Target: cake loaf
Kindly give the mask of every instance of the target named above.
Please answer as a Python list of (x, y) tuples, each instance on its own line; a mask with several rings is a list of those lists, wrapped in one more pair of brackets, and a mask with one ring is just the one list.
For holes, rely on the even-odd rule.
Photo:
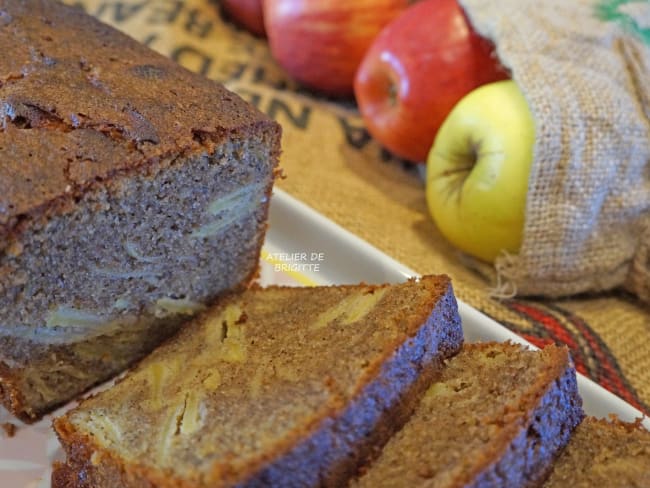
[(401, 426), (442, 365), (443, 359), (457, 352), (462, 342), (462, 331), (453, 292), (447, 277), (425, 277), (399, 285), (253, 289), (222, 300), (141, 362), (118, 383), (55, 420), (54, 426), (67, 455), (66, 463), (55, 466), (52, 487), (111, 487), (342, 486), (358, 467)]
[(279, 152), (280, 127), (221, 86), (192, 73), (77, 9), (49, 0), (0, 0), (0, 171), (0, 402), (25, 421), (32, 421), (82, 391), (121, 370), (176, 331), (183, 320), (211, 303), (223, 291), (244, 288), (255, 274)]
[(511, 343), (466, 344), (460, 353), (449, 361), (443, 371), (441, 379), (430, 387), (410, 420), (386, 445), (381, 455), (354, 484), (357, 488), (412, 487), (460, 488), (481, 487), (525, 488), (539, 485), (547, 475), (552, 462), (568, 440), (572, 431), (582, 418), (582, 402), (578, 394), (575, 370), (565, 347), (548, 346), (540, 351), (532, 351)]
[(552, 473), (543, 488), (590, 488), (594, 487), (611, 488), (650, 488), (650, 432), (639, 423), (628, 423), (615, 419), (609, 420), (587, 417), (576, 429), (571, 439), (554, 466)]

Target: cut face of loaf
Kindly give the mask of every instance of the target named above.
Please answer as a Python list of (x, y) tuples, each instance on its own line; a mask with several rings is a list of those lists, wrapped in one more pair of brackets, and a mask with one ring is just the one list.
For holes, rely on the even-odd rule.
[(548, 345), (543, 351), (531, 351), (514, 344), (502, 343), (466, 344), (460, 353), (448, 362), (439, 380), (429, 388), (414, 414), (401, 431), (388, 442), (379, 458), (354, 485), (360, 488), (402, 487), (501, 487), (505, 488), (538, 486), (547, 474), (551, 464), (583, 416), (575, 372), (566, 349)]
[(610, 421), (588, 417), (577, 427), (568, 444), (554, 465), (552, 473), (543, 488), (562, 488), (567, 487), (584, 488), (599, 487), (642, 488), (650, 486), (650, 433), (640, 424), (627, 423), (614, 419)]
[[(146, 175), (130, 175), (83, 196), (70, 214), (52, 217), (45, 225), (32, 227), (21, 235), (21, 253), (3, 260), (15, 272), (3, 278), (4, 292), (0, 297), (2, 323), (0, 330), (0, 378), (18, 413), (31, 419), (125, 368), (175, 331), (184, 320), (203, 309), (221, 292), (243, 287), (255, 273), (264, 230), (272, 173), (264, 140), (228, 142), (211, 154), (197, 155)], [(244, 160), (236, 154), (249, 154)]]
[(339, 486), (402, 424), (443, 361), (459, 349), (463, 338), (456, 303), (447, 277), (426, 277), (395, 286), (353, 286), (252, 290), (222, 301), (145, 359), (120, 382), (55, 421), (55, 428), (68, 456), (66, 464), (57, 467), (52, 486), (160, 487), (275, 486)]
[(176, 331), (182, 322), (203, 309), (223, 292), (244, 288), (254, 276), (265, 231), (269, 199), (279, 154), (280, 127), (218, 84), (191, 73), (80, 11), (53, 1), (6, 0), (0, 10), (0, 110), (0, 402), (25, 421), (30, 421), (127, 367)]

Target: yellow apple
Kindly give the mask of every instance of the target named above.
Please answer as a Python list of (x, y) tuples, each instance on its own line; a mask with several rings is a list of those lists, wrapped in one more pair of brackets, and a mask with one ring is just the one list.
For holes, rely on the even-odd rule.
[(486, 84), (472, 91), (459, 101), (446, 118), (437, 134), (427, 160), (426, 198), (430, 212), (441, 233), (453, 244), (468, 254), (491, 263), (504, 250), (514, 254), (520, 249), (522, 237), (529, 177), (535, 139), (535, 123), (526, 99), (514, 81), (507, 80)]

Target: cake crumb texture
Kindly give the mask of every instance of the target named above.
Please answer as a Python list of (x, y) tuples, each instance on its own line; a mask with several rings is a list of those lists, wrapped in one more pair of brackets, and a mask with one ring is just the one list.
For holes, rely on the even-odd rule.
[(544, 487), (549, 488), (562, 488), (566, 487), (581, 488), (603, 487), (612, 488), (650, 488), (650, 433), (640, 423), (626, 423), (614, 418), (609, 420), (587, 417), (576, 429), (569, 443), (555, 464), (552, 472)]
[(387, 444), (376, 462), (367, 467), (354, 485), (358, 487), (412, 487), (423, 486), (440, 488), (463, 487), (502, 487), (507, 488), (537, 486), (546, 475), (554, 457), (567, 442), (572, 431), (582, 417), (581, 399), (578, 395), (575, 372), (566, 348), (550, 346), (538, 352), (510, 343), (465, 344), (460, 353), (447, 362), (439, 380), (430, 387), (410, 420)]
[(267, 223), (269, 201), (280, 152), (280, 126), (221, 85), (192, 73), (78, 9), (53, 0), (4, 0), (0, 2), (0, 162), (0, 402), (24, 422), (31, 422), (130, 365), (177, 331), (182, 323), (211, 304), (221, 293), (245, 288), (256, 274)]
[(53, 486), (185, 486), (341, 486), (408, 417), (422, 392), (439, 370), (443, 359), (456, 353), (462, 344), (462, 331), (453, 292), (447, 277), (424, 277), (420, 280), (392, 286), (349, 286), (252, 289), (224, 299), (147, 358), (115, 386), (83, 402), (81, 406), (55, 421), (55, 428), (68, 456), (66, 464), (56, 467)]

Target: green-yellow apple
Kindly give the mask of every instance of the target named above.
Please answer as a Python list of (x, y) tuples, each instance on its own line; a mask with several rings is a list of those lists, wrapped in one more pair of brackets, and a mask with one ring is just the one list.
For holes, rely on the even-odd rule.
[(503, 250), (514, 253), (520, 249), (523, 230), (529, 177), (535, 139), (535, 123), (526, 99), (514, 81), (507, 80), (486, 84), (470, 92), (455, 105), (438, 131), (427, 160), (426, 196), (430, 212), (441, 233), (453, 244), (468, 254), (491, 263)]

